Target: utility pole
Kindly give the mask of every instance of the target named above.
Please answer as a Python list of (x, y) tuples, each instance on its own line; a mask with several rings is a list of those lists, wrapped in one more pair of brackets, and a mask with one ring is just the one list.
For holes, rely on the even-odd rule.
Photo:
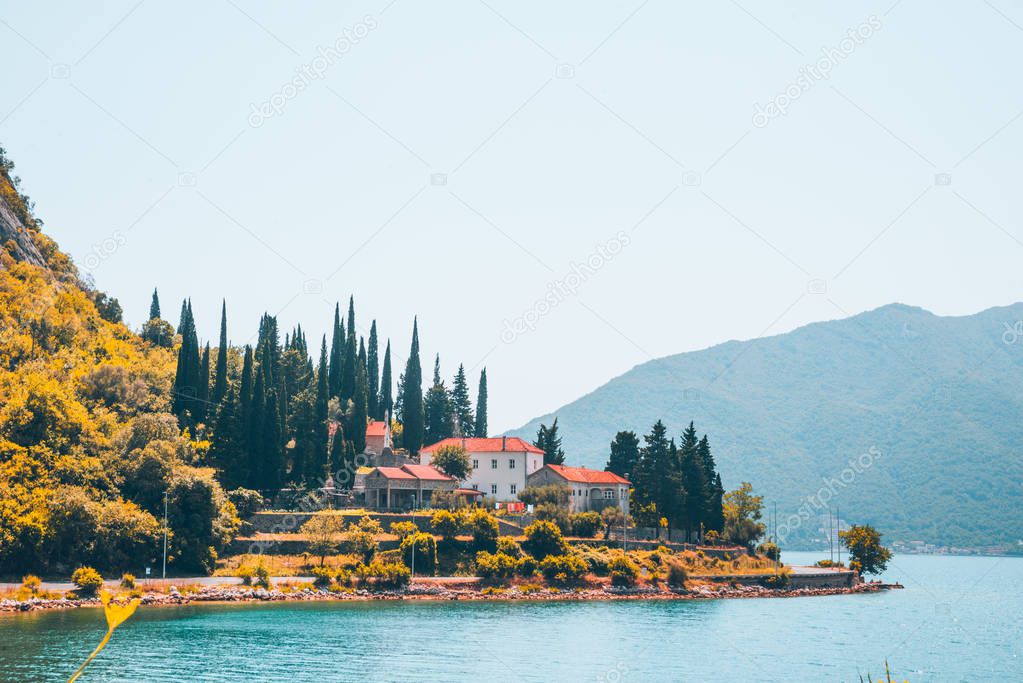
[(840, 507), (836, 506), (836, 522), (837, 532), (836, 541), (838, 557), (838, 563), (841, 564), (841, 539), (840, 534), (841, 530), (840, 511)]
[(777, 551), (775, 561), (775, 574), (777, 575), (779, 571), (780, 550), (780, 546), (778, 546), (777, 527), (777, 505), (775, 501), (773, 505), (774, 530), (772, 535)]
[(833, 543), (834, 539), (832, 513), (829, 507), (828, 512), (828, 530), (829, 552), (829, 560), (834, 563), (834, 550)]
[(166, 580), (166, 566), (167, 558), (168, 536), (168, 497), (169, 491), (165, 491), (164, 500), (164, 533), (162, 578)]
[[(416, 525), (416, 528), (412, 535), (413, 541), (411, 545), (411, 562), (410, 585), (415, 575), (415, 553), (417, 542), (418, 528)], [(411, 514), (414, 527), (415, 525), (415, 514), (418, 503), (418, 498), (414, 503)]]

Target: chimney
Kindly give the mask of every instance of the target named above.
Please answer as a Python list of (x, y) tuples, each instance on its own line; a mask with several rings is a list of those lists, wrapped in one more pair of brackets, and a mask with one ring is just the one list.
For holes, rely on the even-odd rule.
[(463, 437), (461, 440), (461, 445), (463, 449), (466, 447), (466, 439)]
[(507, 437), (506, 436), (502, 436), (502, 451), (506, 450), (507, 441)]

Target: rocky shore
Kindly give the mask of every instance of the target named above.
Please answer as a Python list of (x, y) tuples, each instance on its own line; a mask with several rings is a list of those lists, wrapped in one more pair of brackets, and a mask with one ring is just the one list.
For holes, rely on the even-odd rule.
[[(774, 589), (758, 586), (736, 586), (725, 584), (705, 584), (683, 589), (649, 586), (626, 588), (603, 585), (572, 588), (522, 588), (518, 586), (482, 588), (475, 586), (414, 585), (402, 589), (384, 590), (349, 589), (344, 591), (332, 591), (310, 587), (288, 590), (242, 587), (211, 586), (183, 593), (173, 586), (167, 593), (143, 593), (142, 606), (175, 606), (206, 603), (313, 601), (432, 600), (497, 601), (677, 600), (798, 597), (871, 593), (894, 588), (903, 588), (900, 584), (862, 583), (849, 588), (820, 588)], [(61, 598), (54, 599), (32, 598), (22, 600), (0, 599), (0, 612), (24, 612), (101, 606), (98, 598)]]

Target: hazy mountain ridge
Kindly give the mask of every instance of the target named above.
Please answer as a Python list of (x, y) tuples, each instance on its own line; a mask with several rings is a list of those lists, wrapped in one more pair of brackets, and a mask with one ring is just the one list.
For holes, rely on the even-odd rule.
[[(676, 436), (690, 419), (709, 435), (727, 487), (747, 478), (777, 506), (780, 524), (801, 507), (816, 516), (819, 505), (804, 502), (825, 487), (825, 479), (838, 478), (831, 506), (840, 505), (844, 520), (876, 522), (892, 539), (928, 541), (944, 545), (978, 546), (1015, 542), (1023, 515), (1023, 465), (1019, 456), (1023, 442), (1023, 341), (1008, 332), (1023, 315), (1023, 302), (966, 316), (942, 318), (920, 308), (894, 304), (842, 320), (811, 324), (783, 335), (741, 342), (734, 341), (645, 363), (551, 414), (533, 420), (511, 434), (532, 437), (538, 425), (558, 415), (569, 463), (603, 468), (609, 443), (617, 429), (633, 429), (642, 434), (660, 417)], [(839, 480), (849, 461), (873, 449), (880, 454), (847, 485)], [(817, 526), (802, 521), (789, 538), (804, 542)]]

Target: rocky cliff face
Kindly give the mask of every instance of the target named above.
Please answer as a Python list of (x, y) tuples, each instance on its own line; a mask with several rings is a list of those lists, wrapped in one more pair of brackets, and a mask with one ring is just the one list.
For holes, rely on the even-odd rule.
[[(31, 229), (25, 226), (19, 219), (15, 211), (8, 201), (9, 192), (1, 192), (0, 197), (0, 245), (15, 259), (39, 266), (47, 266), (43, 255), (33, 239)], [(9, 184), (5, 178), (0, 178), (0, 183)], [(4, 266), (0, 261), (0, 269)], [(14, 189), (5, 187), (4, 189)]]

